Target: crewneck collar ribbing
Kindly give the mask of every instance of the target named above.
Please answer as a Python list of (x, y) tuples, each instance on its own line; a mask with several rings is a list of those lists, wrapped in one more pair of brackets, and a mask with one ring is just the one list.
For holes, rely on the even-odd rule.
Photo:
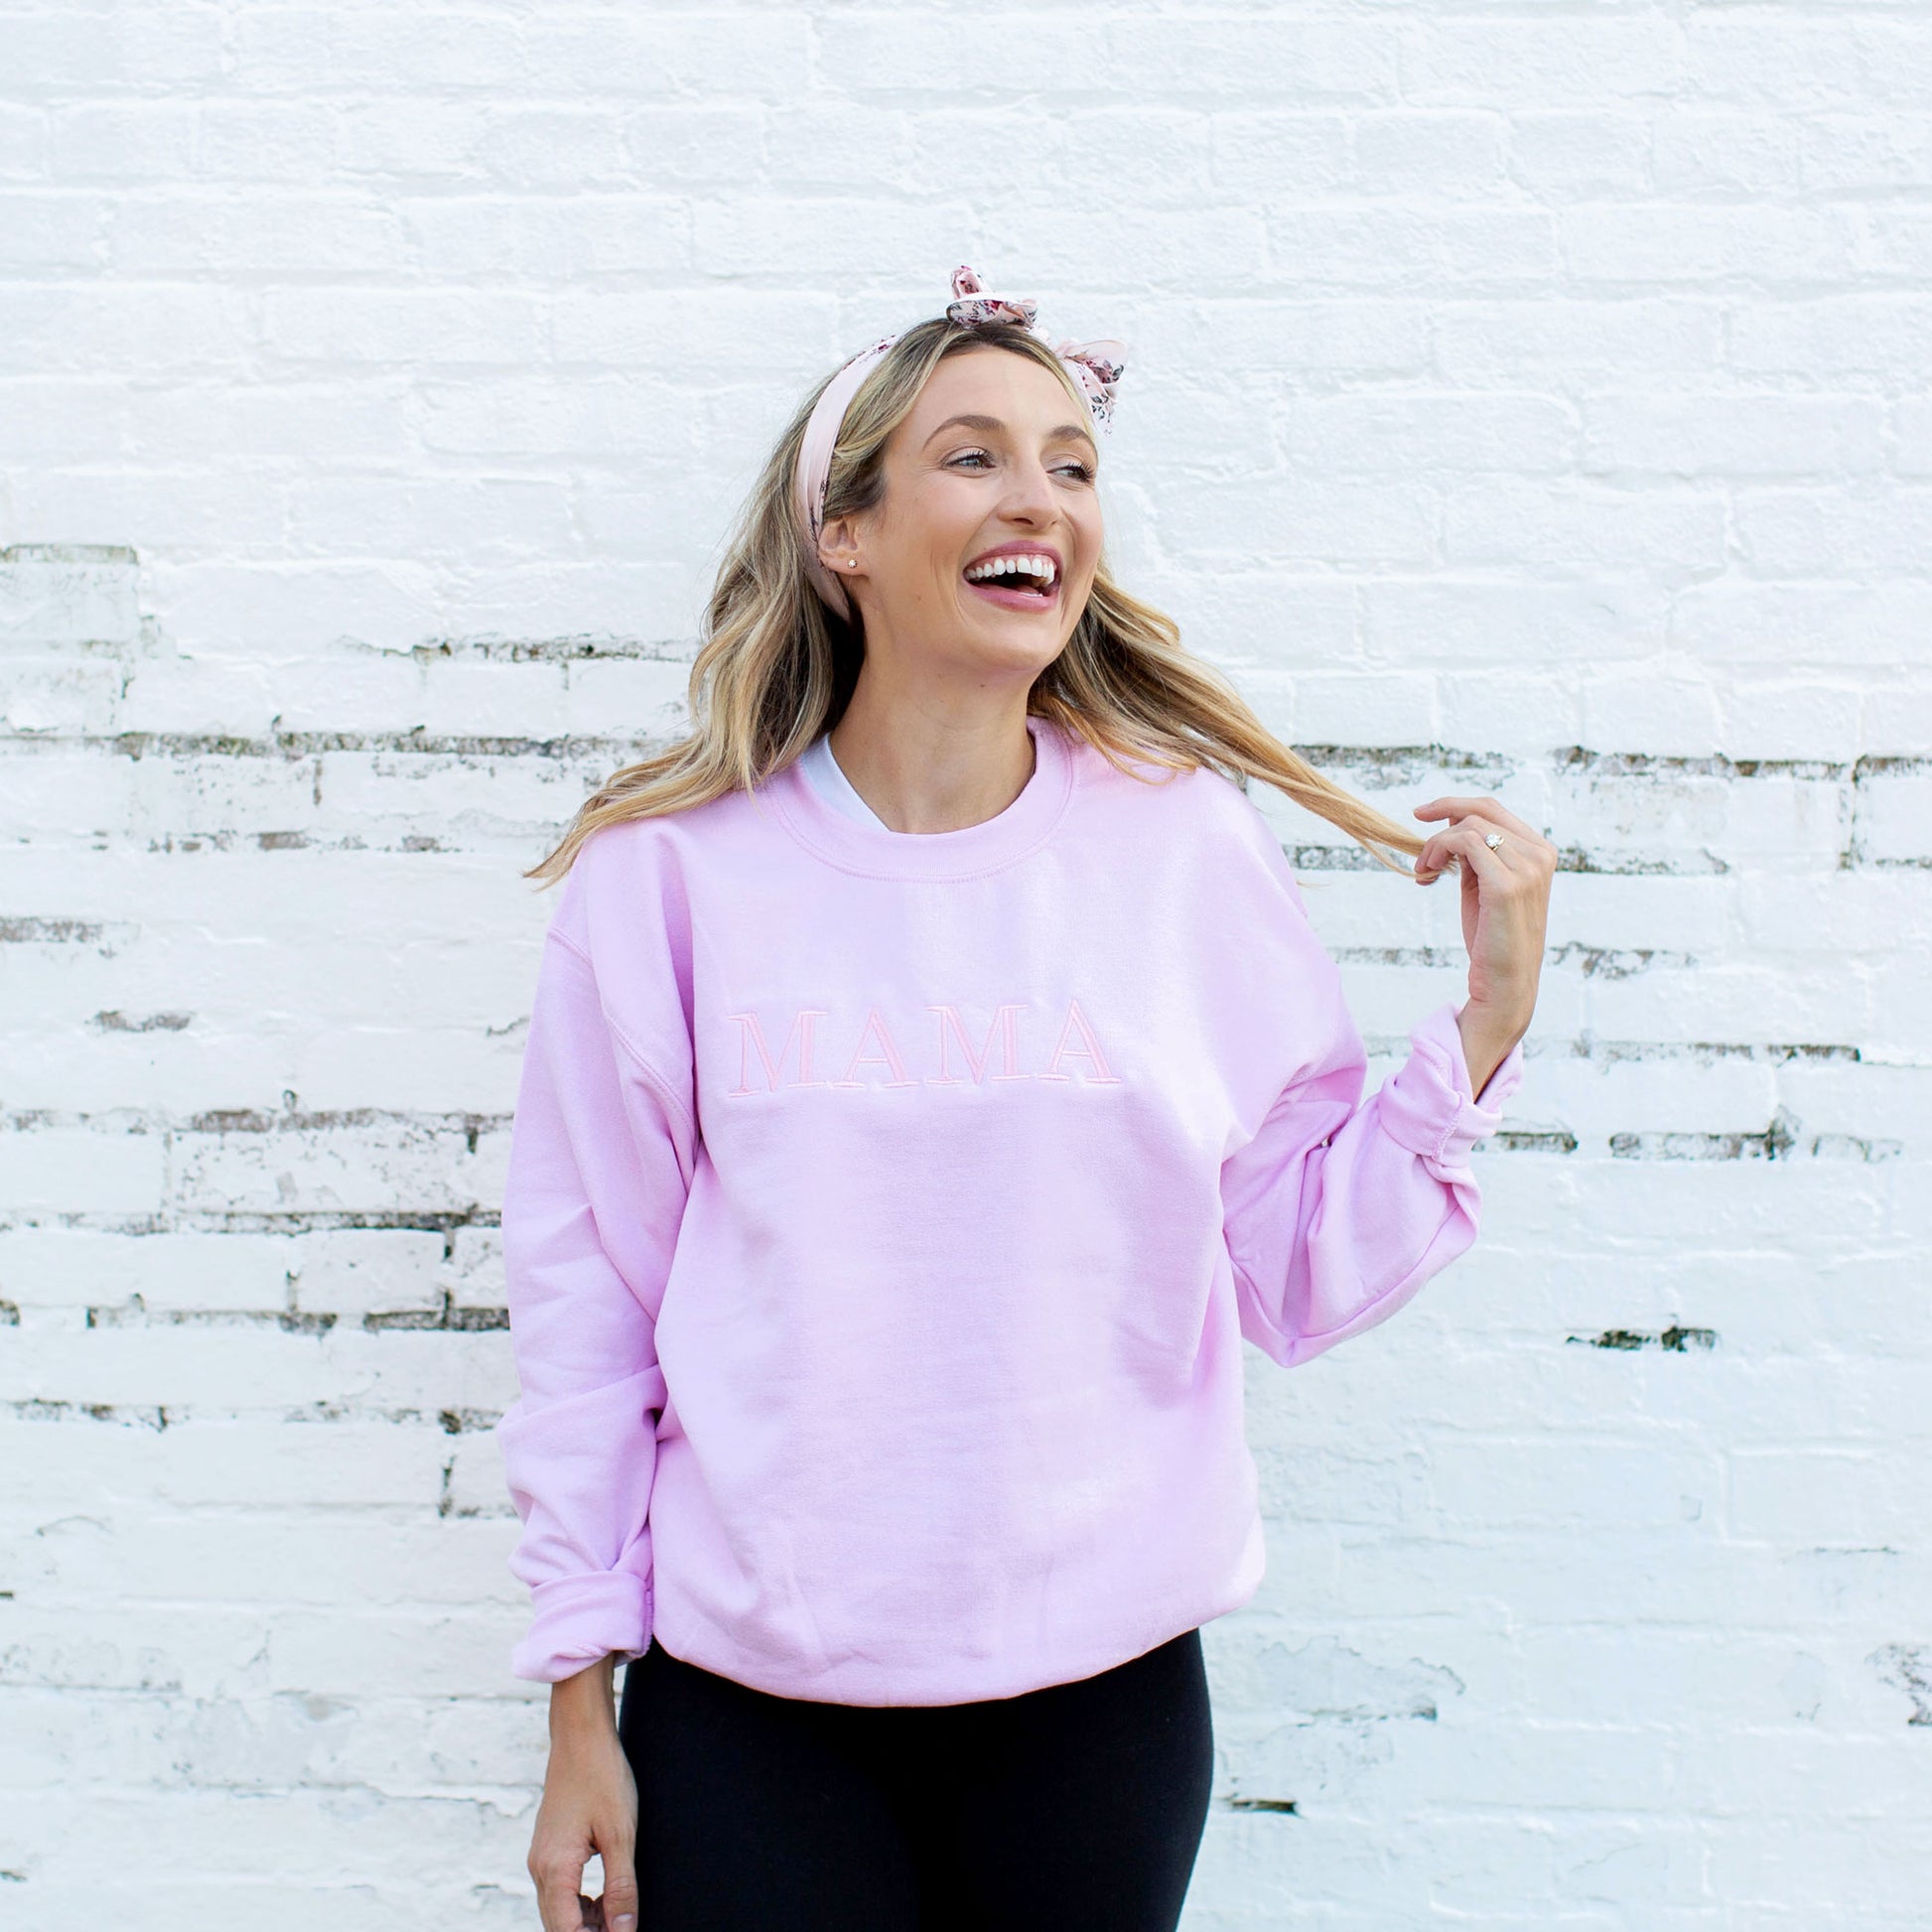
[(1027, 723), (1035, 745), (1035, 770), (1023, 790), (1004, 811), (976, 825), (930, 834), (902, 833), (848, 817), (823, 798), (796, 759), (768, 780), (763, 789), (789, 833), (814, 856), (843, 871), (873, 877), (938, 881), (967, 879), (1002, 869), (1038, 847), (1059, 821), (1071, 796), (1074, 774), (1073, 749), (1057, 726), (1041, 716), (1029, 716)]

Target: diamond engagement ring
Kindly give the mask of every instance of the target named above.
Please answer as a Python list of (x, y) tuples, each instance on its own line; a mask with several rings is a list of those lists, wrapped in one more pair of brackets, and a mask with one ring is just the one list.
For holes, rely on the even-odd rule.
[(1504, 844), (1504, 836), (1499, 832), (1492, 831), (1485, 835), (1484, 843), (1492, 851), (1499, 849)]

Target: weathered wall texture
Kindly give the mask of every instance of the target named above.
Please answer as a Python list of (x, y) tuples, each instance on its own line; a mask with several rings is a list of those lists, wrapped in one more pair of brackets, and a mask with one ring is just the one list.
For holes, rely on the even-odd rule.
[[(936, 306), (955, 261), (1041, 299), (1043, 322), (1132, 344), (1108, 485), (1121, 567), (1298, 742), (1397, 813), (1442, 788), (1493, 791), (1565, 848), (1528, 1080), (1507, 1133), (1483, 1151), (1484, 1242), (1392, 1323), (1292, 1376), (1250, 1363), (1273, 1565), (1259, 1600), (1209, 1630), (1222, 1763), (1187, 1928), (1925, 1928), (1932, 1836), (1928, 956), (1932, 784), (1932, 14), (1919, 6), (1268, 7), (865, 7), (63, 5), (0, 12), (0, 1924), (41, 1932), (83, 1915), (152, 1932), (534, 1926), (522, 1865), (544, 1743), (542, 1693), (505, 1673), (523, 1608), (489, 1423), (512, 1393), (493, 1218), (538, 933), (550, 906), (518, 879), (590, 784), (678, 718), (699, 600), (731, 509), (796, 395), (844, 351)], [(1460, 989), (1454, 898), (1365, 871), (1287, 806), (1278, 816), (1385, 1073), (1412, 1018)]]

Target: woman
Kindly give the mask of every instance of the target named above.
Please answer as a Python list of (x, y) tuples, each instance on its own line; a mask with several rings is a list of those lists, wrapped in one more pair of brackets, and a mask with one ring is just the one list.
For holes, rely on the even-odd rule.
[[(1120, 345), (1046, 345), (1027, 304), (990, 295), (962, 268), (948, 313), (872, 346), (826, 382), (779, 440), (721, 571), (691, 682), (694, 735), (611, 779), (533, 876), (565, 882), (543, 952), (512, 1136), (501, 1223), (520, 1395), (498, 1430), (535, 1615), (511, 1669), (552, 1686), (550, 1762), (530, 1857), (546, 1929), (1173, 1928), (1204, 1826), (1213, 1751), (1198, 1626), (1250, 1599), (1264, 1566), (1255, 1469), (1242, 1436), (1240, 1338), (1292, 1366), (1388, 1317), (1475, 1238), (1478, 1195), (1467, 1158), (1517, 1084), (1540, 965), (1554, 848), (1491, 798), (1443, 797), (1416, 808), (1427, 837), (1376, 813), (1311, 771), (1105, 567), (1094, 476)], [(1267, 780), (1423, 884), (1458, 868), (1470, 992), (1417, 1024), (1406, 1063), (1364, 1102), (1365, 1053), (1281, 847), (1244, 790)], [(579, 1892), (593, 1851), (605, 1863), (602, 1902)]]

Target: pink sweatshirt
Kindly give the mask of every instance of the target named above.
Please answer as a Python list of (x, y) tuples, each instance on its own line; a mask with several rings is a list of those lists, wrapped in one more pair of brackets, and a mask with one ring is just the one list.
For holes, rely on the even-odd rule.
[(1408, 1059), (1366, 1100), (1364, 1049), (1278, 840), (1243, 792), (1209, 769), (1146, 783), (1035, 717), (1035, 770), (1017, 800), (988, 822), (939, 835), (900, 834), (841, 813), (793, 763), (758, 790), (596, 834), (563, 884), (542, 952), (501, 1203), (511, 1339), (522, 1390), (496, 1432), (522, 1531), (510, 1563), (535, 1606), (511, 1672), (548, 1682), (660, 1638), (672, 1655), (766, 1692), (866, 1706), (995, 1699), (1098, 1673), (1246, 1602), (1264, 1574), (1256, 1469), (1243, 1436), (1242, 1338), (1291, 1367), (1389, 1317), (1475, 1239), (1479, 1194), (1468, 1157), (1523, 1076), (1518, 1046), (1474, 1103), (1451, 1003), (1417, 1024)]

